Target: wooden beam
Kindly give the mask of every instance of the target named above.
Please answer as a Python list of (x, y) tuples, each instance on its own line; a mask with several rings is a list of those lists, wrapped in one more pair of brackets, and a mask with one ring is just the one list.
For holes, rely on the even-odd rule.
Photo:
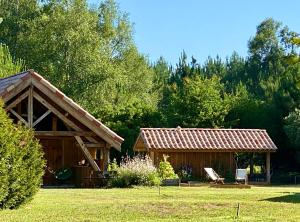
[(33, 127), (34, 127), (39, 123), (47, 116), (51, 113), (51, 110), (46, 111), (42, 116), (41, 116), (33, 123)]
[(56, 116), (52, 116), (52, 131), (57, 131), (57, 117)]
[(106, 143), (105, 149), (102, 149), (103, 155), (103, 161), (104, 169), (107, 170), (108, 165), (110, 161), (110, 151), (111, 145), (108, 143)]
[(73, 107), (67, 102), (59, 99), (57, 99), (57, 95), (51, 90), (49, 88), (39, 81), (37, 79), (33, 78), (32, 80), (35, 87), (36, 87), (48, 96), (51, 100), (56, 102), (60, 107), (67, 111), (74, 117), (77, 119), (83, 124), (87, 126), (92, 130), (95, 132), (97, 132), (98, 136), (102, 138), (114, 146), (115, 148), (120, 150), (120, 143), (114, 140), (112, 136), (105, 133), (103, 129), (100, 129), (100, 127), (94, 124), (91, 124), (91, 121), (87, 118), (83, 118), (81, 114)]
[(26, 92), (22, 94), (18, 97), (11, 103), (5, 107), (5, 110), (8, 111), (12, 109), (13, 108), (22, 101), (29, 95), (29, 91), (26, 91)]
[(32, 85), (29, 89), (28, 102), (28, 125), (31, 129), (33, 125), (33, 89)]
[(98, 143), (88, 143), (84, 144), (87, 146), (85, 147), (92, 148), (104, 148), (105, 146), (105, 142), (100, 143), (102, 142)]
[(270, 169), (270, 152), (267, 152), (266, 155), (266, 179), (268, 184), (270, 184), (271, 180)]
[(23, 123), (28, 127), (28, 122), (27, 124), (26, 120), (22, 119), (24, 118), (22, 117), (12, 109), (9, 111), (14, 115)]
[(90, 153), (84, 143), (80, 136), (75, 136), (76, 141), (77, 141), (81, 148), (85, 156), (94, 170), (99, 172), (101, 171), (99, 167), (95, 161), (93, 159)]
[(64, 137), (79, 136), (94, 136), (95, 134), (94, 132), (88, 131), (89, 132), (85, 131), (35, 131), (35, 135), (38, 136), (60, 136)]
[[(94, 143), (98, 143), (98, 142), (95, 138), (88, 136), (86, 137), (88, 141)], [(71, 130), (70, 126), (69, 126), (65, 124), (66, 127), (70, 132)]]
[(33, 92), (33, 97), (36, 99), (41, 103), (47, 108), (50, 110), (64, 122), (68, 125), (74, 130), (78, 131), (82, 131), (80, 127), (79, 127), (74, 123), (70, 120), (64, 115), (53, 106), (44, 99), (39, 95), (35, 92)]
[(19, 93), (30, 85), (32, 81), (31, 82), (31, 78), (29, 78), (27, 79), (19, 82), (21, 83), (19, 84), (15, 87), (9, 92), (2, 97), (2, 98), (4, 102), (5, 103), (14, 97)]

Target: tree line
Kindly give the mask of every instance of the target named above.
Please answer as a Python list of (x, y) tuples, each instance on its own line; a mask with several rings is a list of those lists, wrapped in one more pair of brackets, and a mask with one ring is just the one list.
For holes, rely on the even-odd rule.
[(190, 60), (184, 51), (180, 56), (178, 63), (173, 67), (162, 57), (152, 64), (147, 57), (139, 52), (133, 38), (133, 26), (127, 13), (122, 11), (114, 0), (103, 0), (98, 8), (89, 7), (86, 0), (43, 0), (7, 0), (1, 1), (0, 14), (1, 21), (0, 28), (0, 73), (1, 77), (13, 74), (20, 70), (32, 68), (42, 75), (92, 114), (125, 138), (121, 154), (132, 154), (132, 147), (141, 127), (190, 127), (265, 128), (279, 148), (272, 164), (288, 169), (300, 168), (300, 143), (298, 130), (300, 126), (300, 113), (298, 109), (300, 104), (300, 91), (299, 34), (271, 18), (266, 19), (259, 24), (255, 33), (248, 42), (248, 55), (243, 57), (234, 52), (225, 59), (208, 57), (206, 61), (199, 62), (192, 56)]

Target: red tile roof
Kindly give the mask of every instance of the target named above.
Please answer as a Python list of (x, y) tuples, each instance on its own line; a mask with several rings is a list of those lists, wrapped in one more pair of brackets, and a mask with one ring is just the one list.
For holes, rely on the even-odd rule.
[(254, 152), (265, 151), (275, 151), (278, 149), (265, 130), (259, 129), (216, 129), (194, 128), (142, 128), (138, 140), (141, 139), (147, 149), (168, 150), (200, 150), (207, 151), (211, 150), (216, 151), (249, 151)]

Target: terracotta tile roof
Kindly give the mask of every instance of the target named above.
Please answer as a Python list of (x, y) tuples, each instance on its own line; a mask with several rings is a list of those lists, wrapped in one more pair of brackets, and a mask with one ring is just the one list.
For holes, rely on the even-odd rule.
[(277, 148), (265, 130), (259, 129), (216, 129), (194, 128), (141, 128), (140, 137), (147, 149), (170, 150), (196, 150), (241, 151), (277, 151)]
[[(63, 101), (72, 111), (81, 114), (84, 120), (97, 127), (96, 134), (101, 135), (103, 132), (109, 139), (108, 143), (113, 142), (112, 146), (113, 146), (119, 150), (121, 149), (121, 143), (125, 140), (119, 136), (98, 120), (86, 111), (80, 106), (45, 79), (40, 75), (32, 70), (29, 70), (9, 77), (0, 79), (0, 96), (5, 100), (6, 96), (12, 91), (20, 85), (24, 83), (25, 80), (31, 78), (31, 84), (34, 86), (35, 81), (40, 83), (48, 89), (52, 93), (56, 95), (56, 97)], [(82, 122), (82, 119), (77, 119), (81, 122)]]

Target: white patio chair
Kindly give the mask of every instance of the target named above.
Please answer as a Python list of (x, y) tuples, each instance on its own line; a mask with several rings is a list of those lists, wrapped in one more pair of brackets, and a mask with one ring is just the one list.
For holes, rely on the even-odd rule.
[(236, 169), (236, 174), (235, 178), (237, 182), (243, 181), (246, 185), (248, 183), (248, 179), (247, 170), (245, 169)]
[(224, 178), (222, 178), (211, 168), (204, 168), (204, 169), (206, 172), (208, 176), (213, 182), (218, 183), (224, 184)]

